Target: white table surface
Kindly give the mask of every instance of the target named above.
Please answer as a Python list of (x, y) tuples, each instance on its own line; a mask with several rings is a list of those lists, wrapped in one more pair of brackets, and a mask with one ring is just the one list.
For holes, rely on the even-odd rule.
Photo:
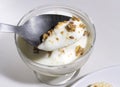
[[(119, 0), (0, 0), (0, 23), (6, 23), (14, 25), (16, 25), (22, 16), (30, 10), (41, 5), (50, 4), (61, 3), (71, 5), (80, 9), (84, 11), (91, 17), (94, 22), (96, 29), (97, 36), (94, 50), (90, 58), (86, 64), (85, 64), (81, 70), (81, 76), (85, 75), (89, 73), (103, 68), (106, 67), (114, 65), (119, 65), (120, 63), (120, 15), (120, 4)], [(52, 87), (39, 82), (35, 77), (33, 73), (24, 63), (21, 59), (17, 52), (14, 39), (14, 34), (2, 33), (0, 33), (0, 87)]]

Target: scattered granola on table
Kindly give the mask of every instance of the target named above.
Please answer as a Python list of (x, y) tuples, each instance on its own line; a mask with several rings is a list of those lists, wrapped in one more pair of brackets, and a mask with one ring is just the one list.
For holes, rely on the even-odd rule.
[(96, 82), (94, 83), (89, 85), (88, 87), (113, 87), (110, 83), (102, 82)]

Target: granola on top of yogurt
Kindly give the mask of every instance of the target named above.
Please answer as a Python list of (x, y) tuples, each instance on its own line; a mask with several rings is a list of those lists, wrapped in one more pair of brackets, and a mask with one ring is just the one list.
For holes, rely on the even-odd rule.
[(61, 48), (63, 48), (75, 43), (76, 42), (80, 40), (80, 37), (81, 39), (84, 35), (88, 34), (89, 36), (89, 34), (86, 29), (86, 25), (83, 23), (81, 19), (74, 16), (68, 21), (58, 22), (58, 24), (53, 28), (55, 29), (50, 30), (46, 33), (44, 33), (42, 38), (42, 42), (43, 43), (39, 44), (38, 49), (47, 51), (51, 51)]

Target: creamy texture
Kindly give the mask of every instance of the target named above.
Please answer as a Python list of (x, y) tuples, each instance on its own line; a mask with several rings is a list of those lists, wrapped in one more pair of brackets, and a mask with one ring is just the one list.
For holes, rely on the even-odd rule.
[[(51, 31), (50, 35), (47, 36), (45, 40), (43, 38), (42, 43), (38, 46), (38, 50), (39, 49), (47, 51), (51, 51), (61, 48), (68, 46), (76, 42), (81, 38), (82, 38), (83, 35), (85, 30), (84, 27), (85, 27), (83, 22), (79, 19), (78, 20), (76, 19), (73, 20), (72, 17), (69, 21), (59, 22), (53, 30), (54, 31)], [(69, 27), (73, 28), (73, 30), (69, 30), (68, 31), (67, 26), (71, 26)]]

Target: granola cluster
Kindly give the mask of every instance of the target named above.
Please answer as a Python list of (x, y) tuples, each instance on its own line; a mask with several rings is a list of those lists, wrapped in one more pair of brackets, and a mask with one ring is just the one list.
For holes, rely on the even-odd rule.
[(85, 24), (80, 24), (79, 27), (84, 28), (82, 29), (86, 28), (86, 25)]
[(78, 18), (74, 16), (72, 16), (72, 20), (75, 21), (80, 21), (80, 18)]
[(69, 36), (70, 39), (74, 39), (74, 37), (73, 36)]
[(76, 46), (75, 51), (76, 56), (78, 57), (82, 55), (83, 55), (84, 51), (84, 49), (79, 45), (80, 46)]
[[(69, 22), (69, 24), (65, 27), (68, 32), (74, 32), (76, 28), (76, 26), (73, 22)], [(74, 16), (71, 18), (73, 21), (80, 21), (80, 19)]]
[(54, 30), (49, 30), (48, 32), (43, 34), (42, 39), (43, 41), (47, 39), (48, 37), (48, 36), (52, 35), (53, 31)]
[(76, 25), (73, 24), (73, 22), (71, 22), (65, 27), (68, 32), (74, 32), (76, 28)]
[(88, 31), (84, 31), (84, 32), (83, 36), (89, 36), (90, 34), (90, 32)]
[(62, 53), (66, 52), (64, 50), (64, 49), (60, 48), (61, 49), (57, 49)]

